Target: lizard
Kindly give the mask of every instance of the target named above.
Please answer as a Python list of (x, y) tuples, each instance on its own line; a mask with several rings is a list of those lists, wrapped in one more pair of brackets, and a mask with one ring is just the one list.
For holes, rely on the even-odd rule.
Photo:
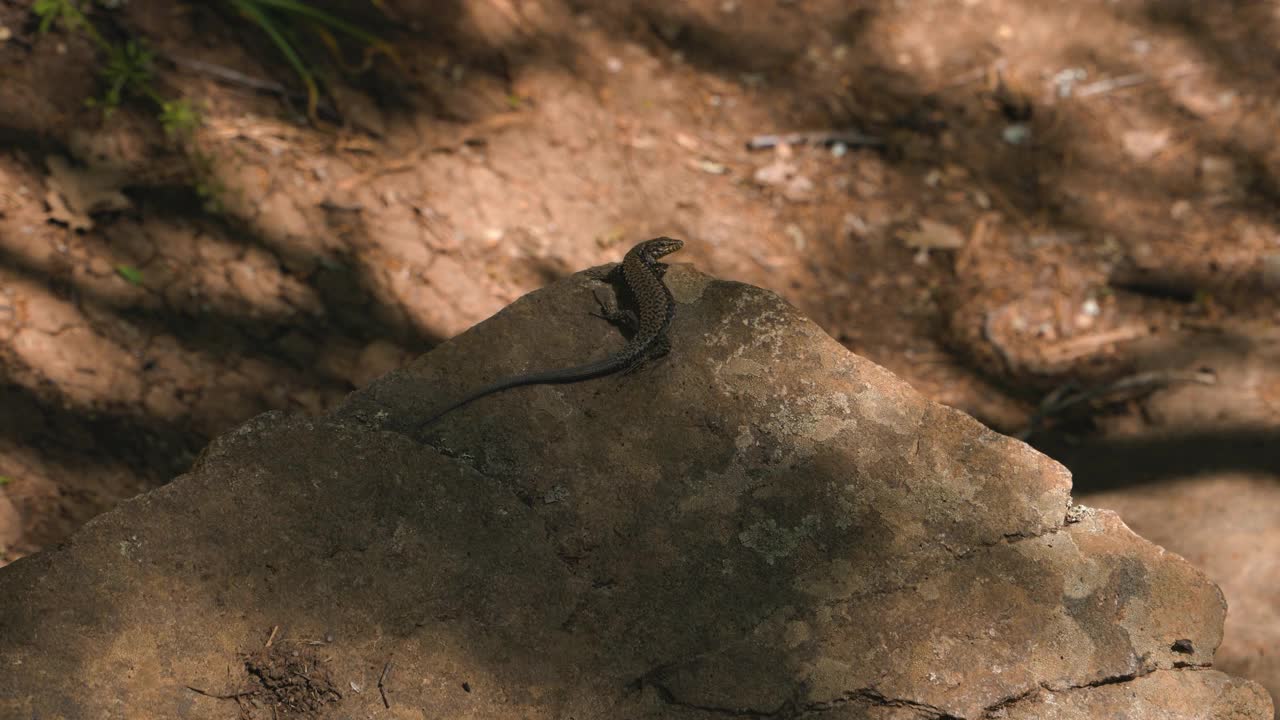
[(602, 313), (592, 313), (613, 323), (628, 327), (635, 332), (622, 349), (600, 360), (567, 368), (523, 374), (499, 380), (475, 390), (420, 422), (417, 427), (419, 431), (451, 412), (485, 396), (521, 386), (576, 383), (617, 373), (633, 371), (644, 362), (664, 355), (670, 350), (667, 332), (676, 310), (675, 300), (663, 279), (668, 266), (658, 259), (682, 249), (684, 241), (663, 236), (638, 243), (627, 252), (622, 262), (607, 273), (603, 279), (609, 281), (620, 278), (635, 302), (637, 312), (608, 307), (596, 296)]

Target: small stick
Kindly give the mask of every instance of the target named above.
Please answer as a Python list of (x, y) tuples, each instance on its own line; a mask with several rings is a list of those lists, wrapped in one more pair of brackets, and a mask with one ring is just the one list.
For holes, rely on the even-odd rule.
[(279, 625), (275, 625), (272, 629), (269, 637), (265, 645), (266, 649), (271, 647), (279, 629)]
[(1212, 373), (1200, 371), (1152, 371), (1138, 373), (1121, 378), (1111, 383), (1084, 390), (1078, 390), (1069, 385), (1062, 386), (1047, 395), (1031, 418), (1025, 428), (1014, 436), (1025, 441), (1047, 418), (1060, 413), (1065, 409), (1078, 404), (1124, 390), (1140, 390), (1151, 389), (1175, 383), (1196, 383), (1206, 385), (1216, 384), (1218, 378)]
[[(228, 83), (238, 85), (258, 91), (289, 97), (291, 92), (283, 85), (274, 81), (257, 78), (223, 66), (198, 60), (173, 56), (167, 56), (170, 61), (179, 66), (210, 76)], [(306, 99), (299, 95), (298, 99)]]
[(1101, 80), (1080, 87), (1074, 94), (1078, 97), (1088, 97), (1094, 95), (1108, 93), (1115, 90), (1142, 84), (1151, 80), (1150, 76), (1143, 73), (1135, 73), (1114, 78)]
[(999, 73), (1003, 71), (1007, 64), (1007, 60), (1001, 59), (988, 64), (975, 67), (956, 74), (940, 85), (938, 89), (947, 89), (987, 79), (992, 72)]
[(382, 699), (386, 708), (389, 709), (390, 705), (386, 692), (384, 681), (387, 676), (391, 666), (392, 662), (390, 659), (385, 664), (377, 684)]
[(1069, 339), (1061, 342), (1050, 344), (1046, 347), (1045, 353), (1051, 361), (1060, 362), (1077, 359), (1095, 352), (1100, 348), (1107, 345), (1130, 341), (1149, 335), (1149, 329), (1143, 325), (1134, 324), (1115, 328), (1115, 329)]
[(235, 699), (256, 694), (253, 690), (221, 695), (212, 693), (193, 686), (186, 686), (188, 690), (210, 698), (219, 699)]

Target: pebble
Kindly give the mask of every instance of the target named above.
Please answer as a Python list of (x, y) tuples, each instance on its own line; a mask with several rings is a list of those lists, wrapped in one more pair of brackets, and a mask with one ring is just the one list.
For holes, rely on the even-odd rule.
[(1030, 139), (1031, 133), (1031, 129), (1027, 124), (1017, 123), (1006, 126), (1002, 133), (1003, 140), (1007, 143), (1013, 145), (1020, 145)]

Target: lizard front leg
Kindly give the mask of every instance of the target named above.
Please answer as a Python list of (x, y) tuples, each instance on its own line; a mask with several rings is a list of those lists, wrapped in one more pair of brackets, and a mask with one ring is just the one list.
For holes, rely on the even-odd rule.
[(640, 324), (635, 312), (625, 309), (621, 309), (614, 303), (608, 303), (600, 297), (598, 291), (593, 291), (596, 300), (600, 307), (600, 312), (592, 312), (588, 314), (599, 317), (629, 332), (635, 332)]

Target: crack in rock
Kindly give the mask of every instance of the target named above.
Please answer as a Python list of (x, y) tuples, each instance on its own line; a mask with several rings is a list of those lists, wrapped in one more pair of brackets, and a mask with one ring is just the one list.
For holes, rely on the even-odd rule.
[(891, 698), (872, 688), (861, 688), (847, 693), (842, 697), (832, 701), (811, 703), (803, 708), (804, 714), (818, 714), (830, 711), (847, 704), (859, 702), (876, 707), (904, 708), (916, 711), (923, 720), (964, 720), (964, 718), (950, 714), (938, 707), (905, 698)]

